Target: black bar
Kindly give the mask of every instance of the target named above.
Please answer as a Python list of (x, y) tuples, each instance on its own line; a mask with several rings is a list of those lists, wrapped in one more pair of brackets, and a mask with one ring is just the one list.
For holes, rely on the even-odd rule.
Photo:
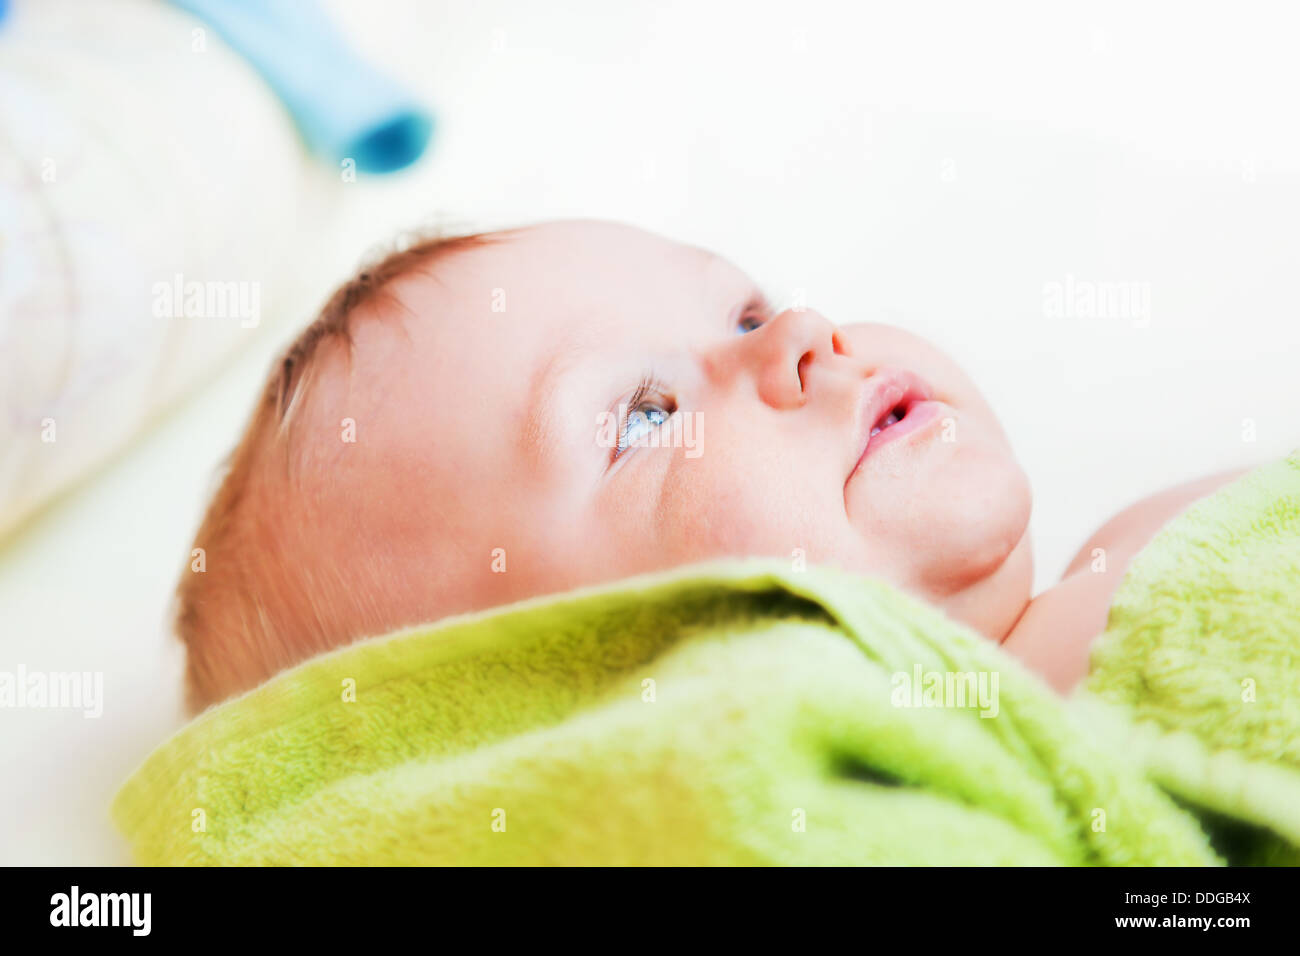
[[(972, 939), (970, 932), (997, 932), (996, 938), (1040, 940), (1045, 929), (1064, 939), (1137, 937), (1148, 941), (1181, 939), (1192, 933), (1230, 944), (1254, 932), (1294, 934), (1297, 921), (1294, 869), (909, 869), (698, 872), (560, 870), (542, 873), (519, 870), (345, 869), (47, 869), (8, 870), (8, 890), (0, 894), (0, 922), (6, 943), (78, 934), (82, 942), (164, 940), (208, 944), (286, 941), (330, 945), (350, 936), (372, 942), (391, 934), (417, 932), (433, 946), (464, 935), (493, 941), (512, 929), (555, 941), (579, 931), (589, 942), (646, 939), (677, 923), (702, 923), (727, 937), (782, 931), (816, 934), (839, 926), (865, 941), (893, 930), (919, 942), (943, 938)], [(118, 926), (51, 925), (69, 914), (73, 885), (81, 905), (78, 921), (95, 913), (120, 914)], [(149, 894), (149, 934), (143, 935), (143, 895), (129, 911), (120, 895), (101, 908), (102, 894)], [(597, 925), (613, 935), (594, 936)], [(1187, 924), (1209, 918), (1209, 927)]]

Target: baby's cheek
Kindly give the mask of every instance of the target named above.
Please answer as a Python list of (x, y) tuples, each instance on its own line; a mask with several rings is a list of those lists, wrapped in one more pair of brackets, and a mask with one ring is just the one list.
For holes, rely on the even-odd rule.
[(827, 531), (820, 527), (818, 511), (805, 493), (809, 483), (793, 475), (774, 476), (771, 471), (737, 463), (727, 468), (720, 453), (714, 461), (674, 469), (665, 487), (662, 506), (657, 516), (658, 530), (665, 551), (676, 564), (720, 557), (747, 556), (789, 558), (798, 551), (812, 561), (828, 557)]

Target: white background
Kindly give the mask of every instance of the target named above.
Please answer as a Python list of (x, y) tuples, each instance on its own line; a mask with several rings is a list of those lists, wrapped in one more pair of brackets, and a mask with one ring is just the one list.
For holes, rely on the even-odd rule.
[[(966, 365), (1000, 414), (1036, 491), (1033, 524), (1040, 587), (1051, 583), (1092, 529), (1138, 497), (1207, 473), (1275, 458), (1300, 444), (1300, 123), (1296, 17), (1285, 4), (1007, 4), (437, 3), (331, 2), (357, 45), (419, 92), (439, 116), (434, 145), (422, 167), (380, 183), (322, 184), (338, 203), (337, 229), (306, 269), (308, 295), (268, 320), (242, 358), (91, 481), (33, 522), (0, 553), (0, 620), (5, 656), (35, 669), (104, 670), (109, 706), (99, 722), (62, 712), (0, 712), (0, 862), (93, 863), (125, 861), (125, 848), (105, 819), (114, 789), (178, 721), (179, 653), (165, 633), (167, 606), (219, 459), (233, 442), (271, 355), (367, 249), (428, 220), (477, 229), (576, 215), (621, 219), (724, 253), (783, 302), (803, 289), (808, 303), (836, 321), (892, 321), (930, 338)], [(1045, 283), (1083, 281), (1149, 283), (1150, 322), (1046, 316)], [(1253, 420), (1256, 441), (1243, 441), (1244, 420)]]

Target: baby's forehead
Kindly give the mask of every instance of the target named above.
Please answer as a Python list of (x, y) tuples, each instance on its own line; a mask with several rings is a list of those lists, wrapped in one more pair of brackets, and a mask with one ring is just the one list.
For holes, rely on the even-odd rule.
[[(719, 288), (746, 282), (746, 277), (727, 260), (703, 248), (673, 241), (638, 228), (616, 223), (580, 220), (544, 224), (500, 234), (501, 239), (439, 263), (436, 269), (406, 277), (405, 290), (417, 295), (421, 281), (433, 280), (428, 304), (432, 311), (560, 320), (568, 317), (562, 308), (592, 304), (607, 305), (610, 299), (627, 301), (633, 296), (652, 299), (707, 295)], [(614, 321), (619, 314), (611, 309), (601, 317)]]
[[(469, 250), (392, 281), (384, 308), (390, 321), (360, 324), (356, 338), (364, 349), (368, 335), (390, 338), (388, 351), (397, 362), (423, 355), (427, 370), (445, 374), (477, 364), (516, 365), (515, 372), (522, 375), (529, 366), (553, 360), (555, 353), (588, 348), (616, 349), (665, 347), (698, 329), (727, 326), (727, 309), (736, 311), (757, 291), (750, 278), (726, 259), (701, 248), (671, 241), (633, 227), (613, 223), (578, 221), (547, 224), (501, 234), (500, 240)], [(395, 346), (390, 337), (396, 324), (404, 340)]]
[(530, 321), (552, 325), (585, 322), (612, 328), (622, 323), (634, 328), (653, 315), (655, 325), (671, 325), (672, 316), (700, 307), (712, 307), (718, 300), (741, 296), (753, 288), (751, 279), (724, 257), (700, 247), (671, 240), (634, 227), (610, 223), (581, 221), (543, 225), (522, 232), (509, 241), (448, 263), (450, 284), (460, 280), (471, 302), (483, 300), (483, 286), (491, 286), (491, 311), (501, 325)]

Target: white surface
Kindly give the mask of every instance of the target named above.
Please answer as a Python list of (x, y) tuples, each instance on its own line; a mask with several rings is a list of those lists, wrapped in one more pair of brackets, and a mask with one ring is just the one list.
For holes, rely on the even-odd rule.
[[(525, 3), (372, 3), (335, 5), (360, 44), (425, 93), (440, 116), (434, 151), (423, 168), (385, 183), (344, 185), (347, 206), (335, 249), (318, 263), (317, 300), (362, 250), (432, 216), (470, 229), (576, 215), (627, 220), (725, 253), (782, 300), (806, 290), (806, 302), (840, 322), (863, 318), (900, 322), (940, 343), (970, 368), (1001, 414), (1036, 489), (1034, 532), (1042, 584), (1052, 580), (1089, 532), (1136, 497), (1208, 472), (1279, 456), (1300, 443), (1300, 231), (1300, 133), (1293, 101), (1300, 70), (1289, 44), (1297, 23), (1285, 6), (1081, 5), (1076, 13), (1050, 13), (1038, 6), (884, 5), (849, 11), (844, 5), (568, 4), (560, 17)], [(113, 789), (176, 722), (178, 658), (161, 630), (170, 589), (182, 566), (215, 463), (233, 441), (270, 353), (250, 356), (113, 468), (31, 528), (0, 557), (0, 649), (31, 668), (104, 669), (110, 704), (100, 722), (58, 712), (0, 712), (0, 861), (109, 863), (125, 856), (102, 816)], [(1044, 284), (1079, 279), (1150, 283), (1151, 320), (1053, 319), (1044, 314)], [(1255, 420), (1256, 442), (1241, 440), (1245, 418)]]
[[(19, 4), (0, 32), (0, 227), (6, 259), (0, 297), (0, 535), (91, 470), (254, 335), (264, 298), (269, 309), (282, 291), (292, 236), (286, 226), (302, 222), (308, 157), (278, 101), (241, 57), (214, 41), (192, 49), (193, 19), (159, 2), (87, 4), (73, 0)], [(186, 300), (158, 302), (154, 289), (198, 282), (244, 292), (238, 302), (212, 300), (217, 315), (181, 315)]]

